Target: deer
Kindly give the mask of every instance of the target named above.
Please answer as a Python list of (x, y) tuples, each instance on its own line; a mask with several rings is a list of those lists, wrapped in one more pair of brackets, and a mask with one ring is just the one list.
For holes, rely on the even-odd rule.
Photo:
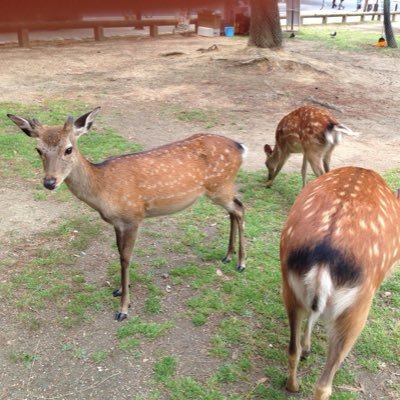
[(44, 173), (43, 184), (46, 189), (53, 190), (57, 188), (64, 182), (73, 194), (98, 212), (102, 219), (114, 227), (121, 268), (121, 286), (113, 291), (114, 298), (120, 296), (120, 308), (114, 317), (119, 322), (127, 318), (130, 305), (129, 292), (129, 276), (128, 271), (139, 226), (145, 218), (162, 216), (175, 213), (189, 207), (200, 197), (204, 195), (228, 212), (230, 219), (230, 231), (228, 249), (223, 262), (230, 262), (235, 251), (236, 239), (239, 246), (237, 270), (242, 272), (245, 268), (244, 225), (244, 206), (235, 194), (235, 180), (247, 148), (242, 144), (228, 138), (214, 134), (196, 134), (182, 140), (161, 146), (147, 151), (117, 156), (95, 164), (86, 159), (79, 150), (77, 143), (79, 137), (89, 131), (93, 124), (100, 107), (75, 119), (69, 115), (64, 125), (54, 126), (43, 125), (40, 121), (7, 114), (10, 119), (27, 135), (37, 140), (36, 149), (43, 163)]
[[(332, 392), (332, 382), (339, 367), (355, 343), (366, 322), (373, 298), (385, 277), (389, 275), (400, 256), (400, 201), (379, 174), (371, 170), (355, 167), (341, 167), (321, 176), (309, 183), (298, 195), (283, 226), (280, 245), (283, 299), (289, 321), (290, 337), (288, 349), (288, 377), (286, 387), (289, 392), (299, 392), (297, 371), (300, 358), (310, 355), (312, 330), (318, 319), (323, 316), (328, 325), (328, 348), (327, 361), (314, 391), (314, 400), (328, 400)], [(307, 317), (304, 333), (301, 338), (301, 323)]]
[(266, 166), (268, 170), (268, 175), (266, 186), (269, 189), (272, 185), (274, 180), (292, 153), (303, 153), (303, 159), (301, 171), (302, 177), (302, 186), (304, 187), (306, 183), (307, 161), (311, 166), (312, 170), (317, 177), (330, 170), (330, 162), (332, 153), (335, 147), (342, 141), (343, 135), (357, 136), (359, 134), (344, 125), (339, 123), (335, 117), (327, 110), (319, 107), (306, 105), (298, 108), (292, 111), (281, 119), (275, 132), (276, 142), (273, 150), (269, 144), (264, 144), (264, 151), (266, 155)]

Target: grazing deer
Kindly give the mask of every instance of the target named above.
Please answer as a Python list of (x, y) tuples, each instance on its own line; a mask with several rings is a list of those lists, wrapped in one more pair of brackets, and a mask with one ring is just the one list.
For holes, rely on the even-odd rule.
[(43, 185), (50, 190), (55, 189), (64, 181), (74, 195), (99, 212), (103, 219), (114, 226), (121, 265), (121, 287), (113, 292), (114, 296), (121, 296), (120, 310), (115, 317), (119, 322), (127, 318), (129, 303), (129, 277), (128, 270), (139, 225), (144, 218), (171, 214), (184, 209), (194, 203), (200, 196), (205, 195), (228, 211), (230, 218), (230, 234), (228, 250), (223, 262), (229, 262), (234, 251), (237, 231), (239, 235), (239, 257), (237, 269), (243, 271), (245, 266), (244, 234), (243, 230), (244, 206), (234, 195), (234, 182), (245, 151), (245, 146), (222, 136), (207, 134), (197, 134), (186, 139), (143, 152), (112, 157), (98, 164), (91, 164), (80, 152), (77, 145), (77, 138), (87, 132), (91, 127), (99, 110), (98, 108), (74, 120), (70, 116), (62, 126), (45, 126), (35, 119), (28, 119), (8, 114), (9, 118), (27, 135), (38, 139), (36, 148), (43, 162), (44, 170)]
[[(353, 346), (364, 326), (375, 293), (396, 262), (400, 259), (400, 201), (378, 174), (370, 170), (353, 167), (346, 167), (334, 170), (309, 183), (300, 193), (293, 204), (282, 232), (280, 252), (283, 286), (283, 297), (289, 321), (290, 331), (290, 339), (288, 353), (288, 374), (287, 389), (292, 392), (298, 391), (297, 368), (301, 356), (307, 356), (310, 351), (311, 333), (314, 325), (321, 315), (329, 324), (327, 361), (316, 387), (314, 400), (325, 400), (330, 397), (332, 390), (332, 382), (338, 368)], [(300, 340), (301, 322), (304, 317), (308, 317), (304, 335)]]
[(265, 144), (264, 149), (266, 156), (266, 166), (268, 170), (268, 178), (266, 186), (270, 188), (274, 180), (289, 157), (293, 153), (303, 153), (303, 160), (301, 172), (304, 188), (306, 181), (307, 162), (309, 162), (315, 175), (319, 176), (329, 171), (331, 155), (335, 146), (341, 142), (343, 134), (350, 135), (358, 135), (350, 129), (339, 123), (331, 113), (324, 109), (313, 106), (302, 106), (286, 115), (279, 123), (276, 130), (276, 143), (273, 150), (270, 145)]

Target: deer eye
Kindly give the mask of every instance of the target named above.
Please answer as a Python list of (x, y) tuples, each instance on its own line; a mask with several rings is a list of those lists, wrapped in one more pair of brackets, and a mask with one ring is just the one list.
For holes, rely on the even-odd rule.
[(71, 146), (67, 148), (64, 153), (66, 155), (70, 155), (72, 153), (73, 149), (73, 147)]
[(37, 148), (36, 149), (36, 150), (38, 153), (40, 157), (42, 157), (42, 153), (43, 154), (41, 150)]

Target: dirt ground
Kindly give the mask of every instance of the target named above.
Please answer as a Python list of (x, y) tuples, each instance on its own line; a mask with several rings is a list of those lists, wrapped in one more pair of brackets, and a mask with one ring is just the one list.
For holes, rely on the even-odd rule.
[[(170, 35), (157, 38), (120, 38), (98, 43), (91, 41), (43, 43), (37, 41), (29, 50), (7, 45), (0, 47), (0, 101), (32, 104), (63, 99), (88, 103), (88, 110), (97, 106), (103, 107), (99, 119), (103, 125), (112, 127), (126, 137), (147, 149), (206, 130), (228, 136), (246, 144), (250, 151), (243, 168), (250, 170), (264, 169), (263, 144), (274, 144), (274, 129), (282, 117), (297, 106), (310, 103), (310, 98), (335, 105), (333, 112), (341, 122), (361, 133), (357, 138), (346, 138), (333, 154), (331, 166), (356, 165), (381, 171), (400, 166), (399, 149), (400, 57), (381, 56), (374, 48), (366, 53), (329, 51), (321, 44), (287, 39), (283, 50), (276, 52), (246, 47), (245, 39), (187, 37)], [(129, 399), (138, 394), (146, 395), (145, 383), (149, 378), (151, 370), (145, 368), (146, 361), (150, 363), (154, 348), (144, 352), (144, 358), (138, 362), (126, 359), (111, 360), (109, 367), (102, 368), (79, 361), (79, 375), (73, 373), (77, 360), (62, 356), (62, 351), (48, 352), (46, 348), (56, 341), (80, 341), (81, 346), (94, 349), (114, 346), (113, 333), (104, 328), (110, 323), (106, 316), (95, 321), (87, 333), (84, 328), (69, 332), (34, 333), (21, 331), (16, 324), (9, 322), (10, 311), (0, 306), (0, 346), (34, 349), (41, 356), (33, 368), (17, 372), (12, 370), (4, 352), (0, 352), (0, 399)], [(26, 192), (26, 183), (4, 179), (0, 184), (0, 257), (9, 256), (7, 246), (17, 238), (28, 239), (54, 221), (60, 221), (70, 210), (50, 201), (42, 209)], [(169, 337), (160, 345), (164, 350), (172, 346), (187, 369), (205, 376), (212, 367), (209, 358), (201, 352), (206, 339), (200, 330), (182, 321), (174, 337)], [(98, 263), (107, 264), (117, 255), (99, 242), (88, 248), (85, 267), (92, 280), (103, 279), (98, 275), (90, 275)], [(176, 117), (181, 111), (200, 110), (205, 111), (206, 121), (183, 121)], [(179, 310), (188, 294), (183, 290), (179, 295), (170, 297), (169, 311)], [(293, 156), (283, 171), (300, 171), (301, 156)], [(365, 387), (376, 385), (372, 377), (365, 376)], [(201, 53), (215, 43), (219, 50)], [(196, 358), (191, 357), (191, 348), (199, 348)], [(167, 51), (181, 53), (166, 56)]]

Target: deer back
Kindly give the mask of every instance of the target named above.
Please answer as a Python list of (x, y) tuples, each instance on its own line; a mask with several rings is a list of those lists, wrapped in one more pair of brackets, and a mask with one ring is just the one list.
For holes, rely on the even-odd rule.
[(323, 175), (307, 185), (298, 196), (292, 207), (283, 229), (281, 241), (281, 261), (284, 284), (290, 286), (308, 309), (313, 307), (312, 300), (296, 286), (303, 286), (307, 275), (314, 269), (316, 274), (323, 270), (329, 278), (331, 287), (327, 289), (328, 295), (343, 288), (357, 288), (372, 292), (376, 290), (393, 265), (400, 257), (400, 203), (385, 182), (376, 172), (360, 168), (347, 167), (337, 169)]

